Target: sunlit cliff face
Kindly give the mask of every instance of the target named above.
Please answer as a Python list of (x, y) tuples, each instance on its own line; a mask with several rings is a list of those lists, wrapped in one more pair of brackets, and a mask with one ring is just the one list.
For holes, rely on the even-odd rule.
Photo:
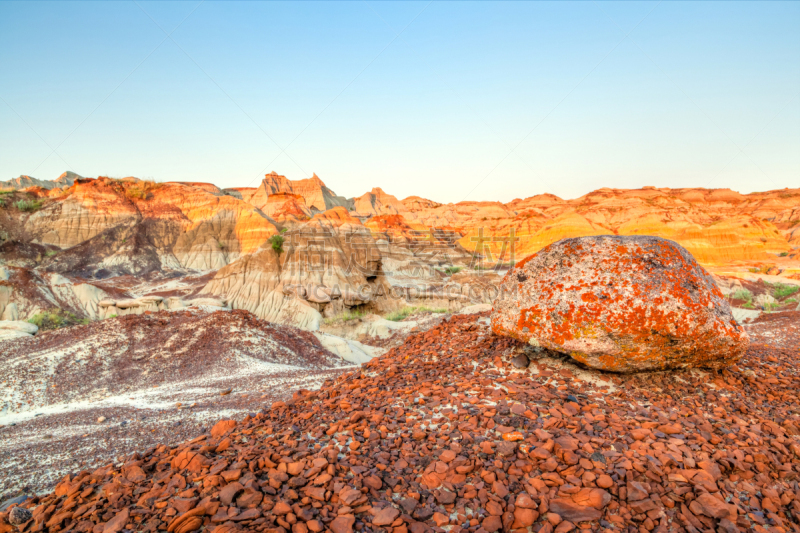
[[(21, 179), (1, 185), (14, 190), (3, 194), (0, 212), (0, 256), (5, 267), (17, 269), (9, 281), (0, 279), (0, 316), (26, 317), (53, 304), (90, 318), (123, 312), (114, 306), (101, 307), (101, 302), (153, 294), (166, 297), (211, 297), (250, 311), (265, 319), (312, 328), (327, 316), (353, 306), (368, 306), (372, 312), (388, 312), (404, 304), (449, 307), (492, 302), (499, 279), (490, 269), (519, 261), (563, 238), (600, 235), (653, 235), (678, 242), (706, 267), (746, 267), (790, 277), (798, 275), (796, 249), (800, 247), (800, 188), (743, 195), (727, 189), (601, 189), (571, 201), (547, 194), (504, 203), (487, 201), (443, 204), (417, 196), (401, 200), (377, 187), (357, 198), (340, 197), (317, 177), (293, 181), (271, 172), (258, 187), (221, 189), (210, 183), (149, 182), (136, 179), (85, 178), (72, 174), (53, 181)], [(453, 276), (447, 265), (473, 267)], [(426, 290), (425, 301), (415, 300), (417, 292)]]

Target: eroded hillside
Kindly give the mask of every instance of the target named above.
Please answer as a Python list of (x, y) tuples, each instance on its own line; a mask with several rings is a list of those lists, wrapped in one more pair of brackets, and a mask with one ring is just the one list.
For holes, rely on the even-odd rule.
[(292, 181), (273, 172), (256, 188), (221, 189), (209, 183), (172, 182), (158, 183), (135, 179), (83, 178), (70, 172), (51, 182), (24, 176), (4, 183), (0, 216), (0, 320), (25, 319), (54, 306), (89, 319), (164, 309), (182, 308), (194, 302), (248, 310), (262, 318), (317, 331), (323, 322), (353, 311), (383, 314), (410, 306), (455, 310), (469, 305), (490, 303), (507, 265), (561, 238), (603, 234), (649, 234), (676, 240), (710, 270), (743, 277), (755, 273), (773, 283), (797, 283), (800, 270), (800, 188), (743, 195), (727, 189), (602, 189), (570, 201), (546, 194), (508, 202), (469, 202), (442, 204), (416, 196), (400, 200), (378, 187), (352, 200), (337, 195), (317, 177)]

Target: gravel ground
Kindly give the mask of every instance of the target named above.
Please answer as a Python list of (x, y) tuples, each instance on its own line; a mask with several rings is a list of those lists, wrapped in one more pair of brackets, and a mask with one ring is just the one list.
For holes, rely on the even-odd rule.
[[(327, 382), (316, 392), (302, 391), (240, 421), (222, 421), (183, 444), (146, 449), (97, 470), (84, 470), (64, 478), (54, 492), (23, 504), (34, 512), (25, 528), (54, 531), (232, 531), (368, 533), (494, 533), (499, 531), (561, 533), (572, 531), (800, 532), (800, 416), (796, 394), (800, 386), (798, 314), (768, 315), (747, 327), (754, 342), (739, 362), (719, 372), (689, 370), (614, 376), (576, 367), (566, 359), (533, 352), (511, 339), (490, 334), (486, 316), (455, 316), (428, 331), (415, 334), (383, 356)], [(0, 528), (9, 517), (0, 512)]]
[(0, 500), (22, 491), (37, 492), (51, 489), (55, 481), (69, 471), (105, 463), (117, 457), (161, 443), (176, 443), (202, 432), (221, 417), (244, 416), (277, 400), (286, 399), (297, 389), (317, 389), (324, 380), (337, 375), (349, 365), (327, 351), (309, 333), (263, 321), (244, 311), (210, 313), (189, 311), (123, 317), (45, 333), (27, 339), (2, 343), (0, 434)]

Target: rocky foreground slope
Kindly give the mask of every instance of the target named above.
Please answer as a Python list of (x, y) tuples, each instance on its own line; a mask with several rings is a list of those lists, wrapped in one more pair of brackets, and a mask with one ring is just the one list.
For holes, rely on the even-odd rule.
[(0, 343), (0, 495), (45, 490), (67, 472), (165, 442), (173, 444), (194, 436), (222, 416), (243, 416), (253, 409), (253, 402), (285, 399), (297, 388), (316, 388), (326, 379), (353, 365), (327, 351), (312, 333), (263, 321), (245, 311), (207, 311), (191, 309), (178, 311), (126, 316), (38, 334), (34, 336)]
[(98, 469), (78, 471), (64, 478), (53, 492), (22, 504), (33, 513), (13, 509), (0, 515), (0, 531), (151, 531), (188, 532), (192, 531), (347, 532), (509, 531), (566, 532), (573, 530), (644, 531), (800, 531), (800, 415), (796, 396), (800, 385), (798, 312), (772, 314), (748, 326), (753, 344), (737, 364), (717, 373), (689, 370), (630, 376), (586, 372), (546, 353), (534, 353), (512, 339), (491, 334), (487, 315), (455, 316), (427, 332), (413, 335), (386, 355), (327, 382), (317, 391), (298, 391), (290, 401), (273, 403), (240, 421), (226, 420), (178, 446), (153, 446)]

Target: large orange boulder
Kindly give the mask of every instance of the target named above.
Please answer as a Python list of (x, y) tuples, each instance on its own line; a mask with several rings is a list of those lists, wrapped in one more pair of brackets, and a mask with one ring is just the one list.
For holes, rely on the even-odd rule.
[(561, 240), (518, 263), (505, 277), (493, 306), (492, 328), (495, 333), (516, 338), (534, 346), (568, 354), (577, 361), (593, 368), (618, 372), (630, 372), (691, 367), (721, 368), (738, 360), (749, 345), (748, 334), (735, 322), (728, 304), (710, 276), (685, 249), (672, 241), (651, 236), (595, 236)]

